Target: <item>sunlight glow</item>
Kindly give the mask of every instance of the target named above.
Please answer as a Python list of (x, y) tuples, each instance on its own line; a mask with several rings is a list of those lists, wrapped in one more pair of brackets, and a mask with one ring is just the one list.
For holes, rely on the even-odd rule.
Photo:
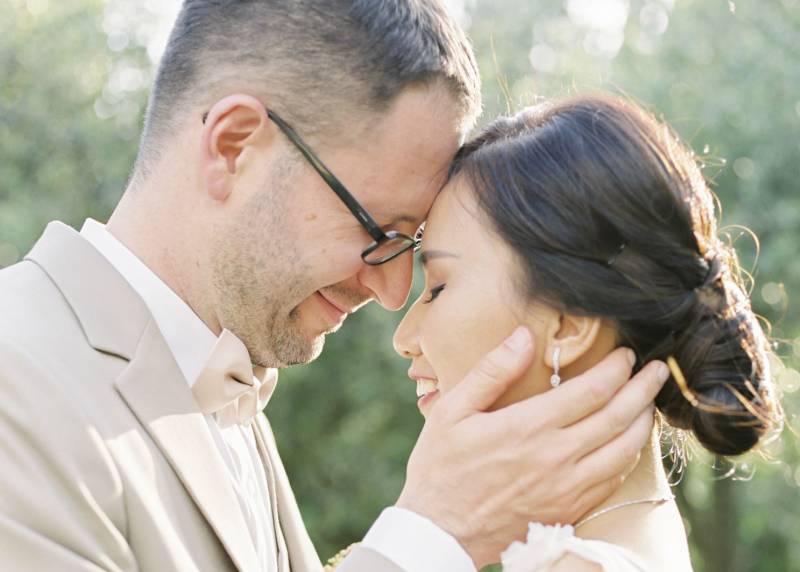
[(146, 46), (149, 58), (154, 64), (159, 61), (164, 50), (173, 24), (181, 6), (181, 0), (113, 0), (107, 4), (104, 15), (103, 27), (108, 37), (108, 46), (113, 51), (122, 51), (133, 41), (139, 44)]
[(612, 59), (617, 55), (624, 42), (624, 33), (630, 11), (630, 5), (629, 0), (566, 0), (566, 9), (570, 19), (576, 26), (587, 29), (583, 44), (583, 49), (587, 54), (603, 58)]
[(627, 21), (630, 7), (628, 0), (567, 0), (566, 5), (567, 12), (571, 20), (578, 26), (595, 30), (610, 32), (618, 32), (623, 30)]

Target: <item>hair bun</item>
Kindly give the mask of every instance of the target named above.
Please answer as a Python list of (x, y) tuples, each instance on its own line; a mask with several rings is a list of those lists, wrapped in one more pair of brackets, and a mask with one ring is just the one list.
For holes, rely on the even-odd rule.
[(723, 261), (721, 256), (715, 256), (705, 262), (708, 269), (703, 283), (694, 290), (697, 297), (697, 301), (701, 306), (700, 311), (707, 310), (716, 315), (721, 315), (725, 312), (728, 303), (726, 290), (724, 284), (724, 278), (727, 267)]
[(768, 343), (743, 291), (732, 279), (724, 264), (716, 262), (711, 265), (710, 279), (695, 291), (697, 300), (685, 332), (676, 338), (673, 353), (680, 371), (673, 371), (674, 383), (667, 384), (655, 402), (672, 425), (692, 431), (700, 443), (711, 452), (721, 455), (739, 455), (753, 448), (771, 425), (767, 406), (769, 381)]

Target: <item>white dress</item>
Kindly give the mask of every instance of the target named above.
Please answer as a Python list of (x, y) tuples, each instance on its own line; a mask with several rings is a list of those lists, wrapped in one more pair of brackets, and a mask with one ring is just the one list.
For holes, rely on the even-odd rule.
[(647, 572), (645, 565), (638, 556), (620, 546), (597, 540), (587, 540), (575, 536), (573, 527), (569, 525), (563, 526), (559, 525), (553, 526), (530, 523), (526, 542), (515, 541), (501, 554), (503, 572), (546, 572), (566, 553), (571, 553), (587, 561), (599, 564), (604, 572)]

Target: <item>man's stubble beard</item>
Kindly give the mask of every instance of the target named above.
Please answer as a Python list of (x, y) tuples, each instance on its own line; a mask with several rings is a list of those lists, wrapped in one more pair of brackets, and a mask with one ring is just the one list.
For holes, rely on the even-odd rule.
[(310, 362), (321, 354), (324, 343), (324, 335), (310, 338), (300, 327), (297, 304), (306, 297), (304, 290), (310, 289), (310, 278), (313, 269), (308, 266), (300, 266), (302, 260), (287, 216), (286, 199), (289, 193), (284, 182), (289, 179), (287, 168), (276, 174), (273, 181), (245, 205), (236, 218), (220, 228), (217, 234), (219, 239), (212, 248), (210, 257), (213, 268), (213, 289), (221, 327), (228, 329), (240, 338), (247, 348), (254, 364), (270, 367), (283, 367)]

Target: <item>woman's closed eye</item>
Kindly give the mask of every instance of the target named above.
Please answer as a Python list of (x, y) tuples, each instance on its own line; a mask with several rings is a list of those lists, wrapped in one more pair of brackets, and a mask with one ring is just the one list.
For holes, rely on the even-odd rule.
[(442, 284), (433, 288), (429, 292), (429, 298), (422, 303), (428, 304), (435, 300), (444, 289), (446, 284)]

